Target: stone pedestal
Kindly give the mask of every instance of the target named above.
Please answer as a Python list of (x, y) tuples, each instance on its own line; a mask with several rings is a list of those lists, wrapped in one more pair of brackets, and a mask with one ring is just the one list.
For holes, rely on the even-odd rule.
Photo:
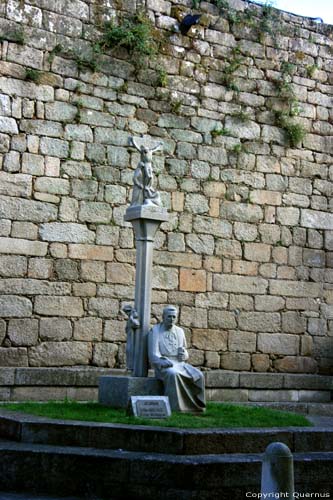
[(151, 295), (152, 271), (152, 265), (154, 238), (157, 230), (161, 223), (168, 220), (168, 214), (166, 209), (158, 206), (150, 205), (139, 205), (129, 207), (126, 212), (124, 219), (132, 223), (134, 230), (136, 242), (136, 273), (135, 296), (135, 308), (137, 312), (140, 323), (140, 328), (138, 328), (134, 344), (134, 360), (133, 377), (147, 377), (148, 371), (148, 353), (147, 338), (150, 327)]
[(114, 376), (103, 376), (99, 378), (99, 403), (116, 408), (127, 408), (128, 402), (131, 396), (136, 396), (163, 395), (163, 385), (161, 381), (155, 378), (149, 377)]

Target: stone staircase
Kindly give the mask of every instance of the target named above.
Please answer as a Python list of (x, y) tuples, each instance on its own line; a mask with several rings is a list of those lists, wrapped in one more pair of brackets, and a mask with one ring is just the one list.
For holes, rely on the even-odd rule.
[(198, 430), (134, 426), (95, 423), (58, 421), (10, 412), (0, 411), (0, 490), (22, 490), (35, 493), (84, 496), (90, 500), (142, 499), (147, 500), (158, 498), (162, 500), (224, 500), (228, 499), (243, 500), (247, 492), (259, 492), (260, 488), (262, 454), (269, 443), (276, 441), (284, 442), (293, 451), (296, 492), (328, 494), (333, 485), (331, 474), (333, 459), (333, 429), (324, 428), (240, 429), (202, 429)]

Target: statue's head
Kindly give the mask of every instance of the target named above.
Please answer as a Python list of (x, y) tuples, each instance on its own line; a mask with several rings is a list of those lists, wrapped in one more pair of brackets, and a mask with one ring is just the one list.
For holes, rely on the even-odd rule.
[(167, 305), (163, 310), (163, 315), (162, 317), (164, 326), (169, 329), (173, 327), (176, 323), (178, 315), (178, 312), (176, 307), (171, 305)]

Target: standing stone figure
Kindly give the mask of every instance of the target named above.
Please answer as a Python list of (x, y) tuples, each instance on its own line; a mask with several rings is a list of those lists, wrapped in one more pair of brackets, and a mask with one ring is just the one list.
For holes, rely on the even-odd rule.
[(169, 397), (170, 405), (172, 410), (183, 412), (199, 413), (205, 411), (205, 387), (203, 375), (201, 371), (186, 362), (189, 356), (186, 347), (186, 341), (184, 331), (179, 327), (175, 326), (177, 318), (177, 309), (173, 306), (167, 306), (163, 311), (163, 317), (162, 322), (154, 326), (150, 331), (148, 336), (149, 354), (149, 359), (151, 364), (155, 370), (155, 376), (159, 379), (163, 381), (165, 394)]
[(132, 372), (134, 368), (135, 344), (135, 337), (136, 331), (140, 326), (140, 324), (137, 311), (133, 307), (129, 305), (124, 305), (123, 310), (128, 317), (126, 325), (126, 334), (127, 338), (126, 345), (126, 366), (128, 371)]
[(134, 173), (133, 180), (134, 185), (131, 206), (140, 205), (150, 205), (161, 206), (160, 193), (153, 188), (152, 153), (161, 148), (162, 144), (160, 141), (156, 146), (150, 148), (140, 143), (132, 136), (131, 141), (132, 145), (140, 152), (141, 157), (137, 167)]

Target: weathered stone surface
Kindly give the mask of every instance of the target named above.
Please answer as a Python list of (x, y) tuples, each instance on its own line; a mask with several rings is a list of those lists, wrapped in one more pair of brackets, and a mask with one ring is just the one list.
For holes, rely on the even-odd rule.
[(294, 281), (280, 280), (270, 280), (270, 294), (274, 295), (292, 297), (312, 297), (316, 298), (322, 296), (323, 290), (321, 283), (309, 283), (300, 281), (298, 282)]
[(214, 218), (210, 217), (200, 216), (195, 216), (193, 223), (193, 230), (199, 233), (213, 234), (211, 235), (227, 238), (231, 237), (232, 230), (232, 226), (229, 222)]
[(38, 347), (32, 347), (29, 351), (29, 362), (30, 366), (64, 366), (83, 365), (87, 365), (91, 359), (92, 355), (92, 348), (90, 342), (65, 342), (67, 341), (59, 342), (50, 342), (42, 342)]
[[(5, 321), (1, 319), (0, 322), (0, 346), (5, 338), (6, 334), (6, 323)], [(1, 373), (0, 376), (1, 378)]]
[(273, 333), (258, 333), (258, 350), (264, 353), (278, 354), (285, 355), (298, 355), (298, 347), (299, 341), (296, 335), (283, 334)]
[(213, 236), (209, 235), (202, 235), (190, 234), (186, 236), (186, 243), (188, 247), (196, 253), (200, 254), (213, 255), (214, 251), (214, 240)]
[(271, 249), (270, 245), (265, 244), (261, 243), (246, 243), (244, 247), (244, 255), (245, 259), (252, 261), (264, 262), (268, 262), (270, 261), (271, 253)]
[(173, 268), (168, 268), (160, 266), (155, 266), (154, 271), (152, 283), (152, 287), (167, 290), (173, 290), (178, 288), (178, 270)]
[(18, 130), (16, 122), (16, 120), (12, 118), (4, 117), (0, 117), (0, 132), (8, 134), (18, 134)]
[(113, 261), (113, 247), (108, 247), (95, 245), (73, 244), (69, 244), (69, 257), (75, 259), (90, 260)]
[(179, 280), (179, 288), (183, 291), (202, 292), (206, 291), (207, 284), (206, 283), (206, 271), (202, 270), (180, 269)]
[(268, 281), (264, 279), (244, 276), (240, 276), (223, 274), (224, 275), (214, 275), (213, 280), (213, 286), (214, 290), (226, 292), (238, 293), (261, 294), (265, 294), (268, 287)]
[(56, 274), (58, 279), (61, 280), (78, 280), (79, 276), (79, 270), (78, 263), (72, 260), (68, 259), (59, 259), (55, 261), (54, 268)]
[(180, 320), (180, 324), (184, 326), (192, 327), (197, 328), (207, 328), (208, 324), (207, 317), (207, 310), (198, 308), (194, 308), (186, 306), (182, 306), (181, 309)]
[(209, 212), (209, 208), (207, 200), (203, 195), (199, 194), (193, 194), (191, 193), (186, 195), (185, 200), (185, 209), (192, 213), (197, 214), (201, 214)]
[(211, 351), (206, 351), (205, 354), (205, 366), (207, 366), (209, 368), (213, 368), (215, 369), (220, 367), (220, 356), (218, 353)]
[(330, 213), (311, 210), (301, 210), (301, 226), (310, 228), (332, 230), (333, 228), (333, 214)]
[(298, 356), (285, 356), (284, 358), (276, 360), (274, 363), (274, 367), (280, 372), (295, 373), (316, 373), (317, 369), (317, 364), (315, 360), (311, 358)]
[(7, 58), (8, 61), (12, 61), (19, 64), (26, 65), (33, 68), (38, 69), (42, 69), (43, 57), (43, 51), (35, 49), (31, 47), (21, 46), (17, 44), (9, 44)]
[(35, 182), (35, 190), (46, 193), (57, 195), (68, 195), (70, 190), (70, 185), (68, 180), (64, 179), (59, 179), (47, 177), (38, 177)]
[(236, 353), (230, 352), (232, 353), (222, 353), (221, 358), (221, 368), (226, 370), (249, 371), (251, 366), (251, 358), (250, 354), (246, 353)]
[(55, 223), (41, 224), (39, 232), (42, 240), (47, 241), (59, 242), (78, 243), (90, 243), (94, 241), (95, 236), (94, 232), (88, 230), (88, 229), (85, 225), (73, 223), (61, 223), (53, 222)]
[(10, 295), (0, 296), (0, 313), (1, 317), (14, 317), (12, 318), (30, 317), (32, 314), (32, 305), (30, 300), (26, 298), (17, 296)]
[[(51, 121), (46, 120), (30, 119), (24, 119), (20, 121), (20, 130), (29, 134), (33, 134), (51, 137), (61, 138), (63, 134), (63, 129), (62, 124)], [(22, 156), (25, 157), (25, 155)]]
[(104, 343), (100, 344), (95, 344), (94, 349), (92, 363), (97, 366), (111, 367), (115, 366), (115, 357), (118, 351), (118, 347), (116, 344), (108, 343)]
[(28, 360), (27, 349), (23, 347), (14, 348), (10, 348), (0, 347), (0, 366), (4, 367), (6, 366), (13, 367), (28, 366)]
[(231, 329), (236, 328), (236, 320), (234, 312), (225, 311), (221, 310), (213, 309), (208, 310), (208, 323), (209, 327), (214, 328), (218, 328)]
[(260, 127), (257, 123), (253, 121), (249, 121), (243, 122), (236, 118), (232, 117), (227, 117), (225, 121), (225, 128), (232, 130), (232, 135), (240, 138), (252, 140), (258, 139), (260, 136)]
[(83, 316), (84, 311), (83, 310), (82, 301), (80, 298), (74, 297), (49, 296), (47, 297), (37, 296), (35, 300), (35, 309), (34, 307), (36, 313), (45, 316), (63, 316), (78, 317)]
[(253, 370), (256, 372), (264, 372), (268, 371), (270, 367), (270, 363), (269, 356), (266, 354), (261, 354), (257, 353), (252, 355), (252, 362)]
[(118, 300), (106, 298), (91, 298), (89, 301), (89, 311), (90, 311), (103, 318), (109, 318), (114, 316), (119, 313), (119, 304)]
[(26, 198), (30, 196), (32, 191), (32, 177), (28, 175), (20, 174), (11, 174), (4, 172), (0, 172), (0, 194), (5, 195), (12, 196), (16, 196)]
[(13, 347), (20, 346), (32, 346), (37, 344), (39, 324), (38, 320), (32, 319), (14, 319), (9, 321), (7, 334), (10, 341)]
[(80, 205), (79, 218), (81, 221), (86, 222), (106, 223), (110, 222), (112, 213), (110, 206), (108, 203), (88, 201), (83, 201)]
[(5, 277), (22, 277), (26, 274), (27, 270), (27, 261), (26, 257), (17, 256), (11, 255), (0, 255), (0, 276)]
[(280, 313), (249, 312), (241, 312), (239, 316), (238, 325), (241, 330), (249, 330), (255, 332), (276, 332), (280, 331), (281, 325)]
[(44, 280), (23, 278), (7, 278), (0, 281), (0, 293), (4, 294), (41, 295), (39, 294), (50, 295), (69, 295), (71, 290), (70, 284), (61, 282), (52, 282)]
[(192, 338), (192, 345), (196, 348), (204, 350), (213, 351), (225, 351), (227, 348), (227, 343), (228, 335), (226, 331), (210, 329), (193, 329)]
[(67, 142), (62, 140), (44, 137), (42, 137), (40, 143), (40, 147), (41, 153), (46, 155), (53, 156), (61, 158), (67, 158), (69, 150), (69, 146)]
[(102, 341), (102, 334), (103, 324), (101, 318), (91, 318), (87, 317), (80, 319), (74, 323), (74, 334), (73, 336), (74, 340), (89, 341), (89, 342), (96, 341)]
[(247, 205), (247, 204), (225, 201), (221, 206), (220, 214), (223, 219), (237, 221), (241, 222), (256, 223), (263, 221), (263, 212), (260, 206), (254, 205)]
[(110, 341), (108, 342), (117, 341), (126, 341), (126, 333), (125, 329), (126, 325), (126, 321), (125, 320), (121, 321), (117, 320), (107, 320), (105, 323), (103, 340)]
[(230, 331), (228, 339), (228, 348), (230, 351), (243, 352), (256, 352), (256, 335), (252, 332)]
[(12, 198), (4, 196), (0, 196), (0, 217), (5, 219), (24, 220), (32, 222), (45, 222), (56, 219), (57, 215), (57, 209), (53, 204), (31, 200), (27, 200), (19, 198)]
[(49, 318), (40, 318), (40, 337), (42, 341), (60, 341), (67, 340), (71, 339), (72, 335), (72, 326), (70, 320), (64, 318), (54, 317)]
[(167, 252), (160, 251), (154, 253), (154, 260), (156, 264), (167, 265), (172, 265), (176, 266), (187, 267), (195, 269), (200, 269), (202, 264), (202, 260), (201, 256), (187, 253)]
[(0, 252), (5, 253), (26, 255), (41, 256), (45, 256), (47, 252), (47, 244), (36, 241), (33, 241), (16, 238), (17, 239), (7, 238), (0, 238)]
[(266, 402), (275, 401), (287, 401), (291, 402), (294, 401), (298, 401), (298, 391), (292, 390), (278, 390), (249, 390), (248, 397), (249, 401), (257, 401), (255, 402), (262, 401)]
[(293, 311), (288, 312), (282, 313), (282, 331), (288, 333), (304, 333), (304, 332), (306, 328), (306, 318), (302, 317), (299, 312)]

